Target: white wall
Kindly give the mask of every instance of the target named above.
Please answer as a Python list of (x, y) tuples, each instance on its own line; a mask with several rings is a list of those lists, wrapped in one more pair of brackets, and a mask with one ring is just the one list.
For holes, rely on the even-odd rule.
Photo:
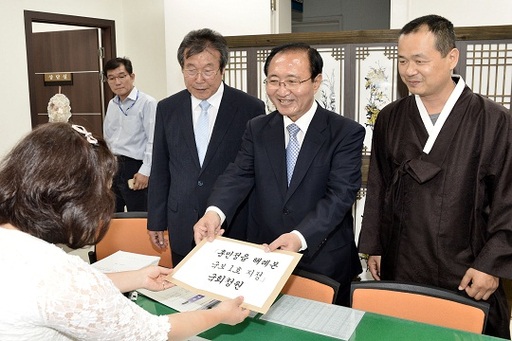
[(0, 84), (0, 91), (4, 104), (0, 106), (0, 158), (18, 140), (20, 136), (29, 131), (30, 127), (27, 72), (23, 13), (22, 8), (19, 2), (7, 1), (0, 1), (0, 22), (2, 22), (2, 32), (0, 35), (0, 44), (2, 51), (0, 54), (0, 73), (2, 77)]
[(121, 0), (123, 5), (123, 17), (122, 26), (116, 22), (116, 32), (120, 31), (124, 34), (123, 49), (118, 48), (118, 55), (129, 57), (133, 63), (134, 71), (136, 75), (135, 84), (140, 90), (149, 94), (158, 100), (167, 97), (165, 70), (166, 70), (165, 38), (165, 29), (164, 0), (151, 0), (150, 2), (137, 0)]
[(184, 89), (183, 77), (177, 59), (177, 50), (184, 36), (192, 30), (203, 28), (210, 28), (225, 36), (239, 35), (270, 34), (272, 27), (270, 0), (243, 1), (237, 0), (165, 0), (164, 4), (165, 10), (166, 49), (167, 55), (167, 88), (169, 95)]
[(408, 22), (416, 18), (424, 15), (433, 14), (441, 15), (451, 21), (457, 27), (476, 26), (508, 25), (512, 24), (512, 0), (431, 0), (427, 1), (419, 0), (390, 0), (391, 7), (390, 28), (395, 29), (399, 29)]

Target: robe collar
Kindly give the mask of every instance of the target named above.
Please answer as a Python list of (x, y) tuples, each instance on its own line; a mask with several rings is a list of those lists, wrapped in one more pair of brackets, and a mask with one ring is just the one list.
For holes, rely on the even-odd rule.
[(421, 118), (427, 131), (429, 136), (423, 149), (424, 154), (429, 154), (443, 126), (449, 115), (463, 91), (465, 87), (465, 83), (462, 77), (457, 75), (452, 78), (457, 83), (449, 98), (445, 104), (435, 124), (433, 124), (427, 111), (419, 95), (415, 95), (416, 104), (420, 113)]

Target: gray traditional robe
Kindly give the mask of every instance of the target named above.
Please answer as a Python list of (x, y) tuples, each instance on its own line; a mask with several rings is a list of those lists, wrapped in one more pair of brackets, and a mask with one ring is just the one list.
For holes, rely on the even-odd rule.
[[(507, 109), (473, 92), (466, 87), (445, 122), (429, 154), (422, 152), (428, 136), (413, 95), (389, 104), (380, 112), (374, 131), (367, 195), (358, 252), (381, 256), (381, 279), (422, 283), (441, 287), (456, 291), (467, 269), (471, 267), (483, 272), (503, 278), (512, 278), (512, 117)], [(492, 310), (486, 333), (508, 337), (510, 313), (501, 285), (489, 300)]]

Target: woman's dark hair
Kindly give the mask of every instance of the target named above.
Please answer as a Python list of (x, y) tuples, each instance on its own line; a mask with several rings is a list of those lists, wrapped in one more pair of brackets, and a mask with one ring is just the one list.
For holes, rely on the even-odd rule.
[(68, 123), (47, 123), (37, 127), (17, 144), (0, 164), (0, 224), (10, 224), (22, 231), (51, 243), (64, 244), (74, 249), (94, 244), (102, 239), (108, 228), (114, 209), (114, 197), (110, 187), (117, 168), (116, 159), (101, 138), (93, 138), (87, 139), (85, 135), (77, 131)]
[(303, 51), (307, 53), (310, 65), (311, 80), (313, 81), (317, 76), (322, 73), (323, 65), (323, 61), (321, 56), (317, 50), (304, 43), (297, 42), (299, 43), (290, 43), (274, 47), (271, 51), (266, 60), (264, 67), (264, 72), (267, 77), (268, 73), (268, 69), (271, 61), (276, 54), (283, 52), (299, 51)]
[(196, 30), (190, 32), (185, 36), (178, 49), (177, 55), (178, 61), (182, 69), (184, 68), (185, 60), (186, 59), (202, 52), (207, 48), (212, 48), (216, 50), (220, 53), (220, 61), (219, 59), (220, 70), (223, 71), (227, 65), (229, 60), (229, 50), (225, 38), (219, 33), (207, 28)]

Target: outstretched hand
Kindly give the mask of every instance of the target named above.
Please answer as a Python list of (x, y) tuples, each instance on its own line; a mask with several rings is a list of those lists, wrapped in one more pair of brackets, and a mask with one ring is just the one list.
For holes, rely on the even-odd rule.
[(263, 244), (266, 252), (271, 252), (277, 249), (288, 251), (297, 252), (301, 249), (302, 245), (300, 239), (296, 234), (292, 233), (285, 233), (280, 236), (271, 243), (269, 244)]
[(249, 314), (250, 310), (240, 307), (244, 299), (242, 296), (237, 297), (237, 298), (224, 301), (217, 305), (214, 309), (218, 311), (221, 315), (221, 323), (232, 325), (235, 325), (243, 321)]
[(164, 267), (156, 266), (149, 266), (143, 268), (139, 270), (143, 281), (142, 288), (154, 291), (159, 291), (167, 289), (174, 286), (174, 284), (166, 280), (166, 277), (173, 272), (173, 269), (169, 269)]
[(221, 229), (221, 220), (218, 214), (212, 211), (208, 211), (193, 227), (194, 231), (194, 240), (196, 244), (199, 244), (202, 240), (206, 238), (210, 241), (213, 241), (216, 236), (222, 236), (224, 232), (224, 229)]

